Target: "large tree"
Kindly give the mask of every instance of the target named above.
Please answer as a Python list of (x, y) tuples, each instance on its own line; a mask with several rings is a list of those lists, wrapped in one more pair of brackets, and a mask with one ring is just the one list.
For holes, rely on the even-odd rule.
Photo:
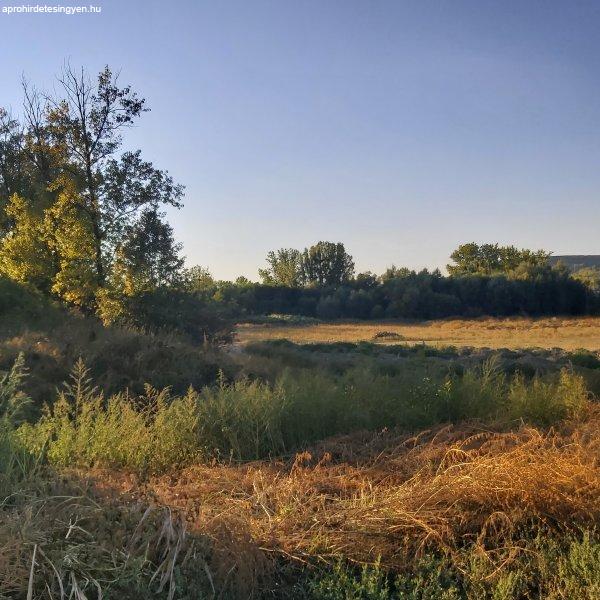
[(168, 174), (153, 167), (151, 163), (142, 160), (140, 151), (116, 155), (122, 144), (122, 131), (133, 124), (147, 110), (144, 98), (139, 98), (130, 86), (120, 86), (116, 75), (107, 66), (98, 76), (94, 85), (84, 70), (77, 71), (67, 66), (59, 80), (59, 93), (50, 99), (47, 115), (47, 121), (52, 143), (61, 153), (61, 164), (66, 173), (75, 177), (79, 184), (79, 194), (76, 200), (77, 207), (91, 224), (94, 241), (96, 279), (99, 286), (103, 285), (120, 236), (128, 225), (147, 207), (155, 208), (161, 204), (180, 206), (183, 188), (175, 184)]
[[(39, 245), (44, 245), (51, 258), (43, 278), (38, 272), (34, 282), (49, 280), (51, 290), (68, 301), (93, 309), (98, 291), (110, 285), (117, 255), (122, 250), (127, 239), (147, 240), (145, 261), (164, 262), (164, 242), (169, 235), (157, 212), (161, 205), (180, 206), (183, 190), (168, 174), (142, 159), (140, 150), (120, 153), (123, 132), (147, 110), (145, 102), (128, 86), (121, 86), (116, 75), (106, 66), (93, 82), (83, 69), (77, 71), (66, 65), (59, 79), (56, 91), (50, 95), (39, 93), (28, 85), (24, 86), (24, 124), (20, 126), (4, 112), (0, 114), (0, 200), (7, 204), (12, 193), (20, 195), (3, 214), (5, 229), (0, 252), (3, 264), (11, 264), (11, 275), (21, 279), (32, 270), (26, 258), (40, 252)], [(41, 235), (32, 235), (32, 224), (38, 218)], [(179, 258), (174, 258), (171, 265), (180, 267)], [(171, 252), (175, 255), (177, 249), (171, 240)], [(156, 261), (148, 255), (156, 251)]]
[(321, 241), (303, 251), (301, 261), (301, 280), (305, 285), (316, 286), (337, 286), (350, 280), (354, 273), (354, 263), (352, 258), (346, 251), (343, 243), (337, 243)]

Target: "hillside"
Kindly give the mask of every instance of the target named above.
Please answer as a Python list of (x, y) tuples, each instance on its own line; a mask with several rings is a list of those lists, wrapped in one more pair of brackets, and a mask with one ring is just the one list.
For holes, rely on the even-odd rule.
[(105, 327), (97, 318), (67, 309), (25, 286), (0, 277), (0, 369), (8, 370), (19, 354), (23, 353), (28, 374), (24, 382), (25, 390), (33, 400), (33, 413), (54, 395), (56, 389), (67, 379), (75, 363), (81, 358), (89, 368), (96, 384), (106, 394), (127, 390), (133, 394), (143, 393), (146, 383), (158, 388), (169, 386), (178, 392), (184, 392), (190, 384), (198, 388), (215, 381), (220, 370), (231, 375), (233, 367), (226, 355), (213, 348), (205, 349), (189, 342), (186, 338), (172, 334), (147, 334), (131, 328)]
[(554, 265), (561, 263), (567, 266), (570, 270), (575, 271), (584, 268), (600, 268), (600, 255), (554, 255), (549, 258), (550, 264)]

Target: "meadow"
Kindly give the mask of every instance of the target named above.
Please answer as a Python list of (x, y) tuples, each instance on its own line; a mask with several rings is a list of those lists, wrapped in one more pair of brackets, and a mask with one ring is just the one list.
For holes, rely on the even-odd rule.
[(237, 328), (238, 341), (242, 343), (278, 339), (286, 339), (299, 343), (319, 343), (368, 341), (383, 344), (425, 344), (435, 346), (465, 346), (499, 348), (561, 348), (567, 350), (585, 349), (600, 350), (600, 317), (566, 317), (534, 318), (520, 317), (498, 318), (483, 317), (474, 319), (448, 319), (428, 321), (350, 321), (318, 322), (314, 320), (308, 322), (288, 323), (284, 320), (258, 323), (240, 323)]

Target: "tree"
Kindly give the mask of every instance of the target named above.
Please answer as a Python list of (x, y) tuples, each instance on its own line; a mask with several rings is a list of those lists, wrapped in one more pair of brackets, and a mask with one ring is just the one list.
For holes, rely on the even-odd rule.
[(298, 287), (301, 282), (301, 254), (298, 250), (291, 248), (282, 248), (276, 251), (270, 251), (267, 255), (266, 261), (269, 265), (267, 269), (259, 269), (259, 275), (265, 285), (278, 285), (290, 287)]
[(132, 289), (136, 291), (149, 290), (167, 286), (171, 286), (181, 281), (183, 260), (179, 255), (181, 245), (175, 243), (172, 227), (161, 219), (161, 215), (154, 209), (146, 209), (134, 224), (128, 227), (124, 239), (118, 250), (118, 260), (121, 264), (120, 268), (126, 272)]
[(383, 283), (387, 282), (391, 280), (399, 278), (399, 279), (408, 277), (416, 273), (405, 267), (397, 267), (393, 265), (387, 269), (380, 277), (380, 281)]
[(485, 275), (506, 274), (516, 270), (520, 265), (525, 264), (531, 266), (543, 266), (547, 264), (550, 253), (543, 250), (534, 251), (526, 249), (519, 249), (514, 246), (500, 246), (496, 244), (485, 244), (481, 245), (471, 242), (460, 246), (451, 254), (451, 258), (454, 263), (446, 266), (450, 275), (457, 276), (473, 274)]
[(94, 309), (98, 285), (96, 269), (96, 248), (92, 221), (87, 213), (82, 213), (76, 184), (68, 178), (60, 178), (55, 184), (58, 194), (55, 202), (44, 211), (44, 223), (45, 241), (51, 252), (57, 268), (50, 290), (67, 302), (88, 311)]
[(303, 251), (301, 259), (301, 280), (305, 285), (318, 286), (337, 286), (350, 280), (354, 273), (354, 263), (352, 258), (345, 250), (343, 243), (337, 243), (321, 241)]
[(109, 281), (98, 293), (98, 310), (103, 321), (107, 323), (125, 322), (131, 325), (134, 321), (132, 312), (138, 309), (137, 297), (145, 296), (147, 301), (151, 294), (160, 290), (178, 289), (189, 292), (186, 283), (185, 274), (182, 269), (184, 260), (179, 256), (181, 245), (175, 243), (171, 226), (162, 220), (160, 215), (155, 210), (147, 209), (133, 225), (129, 226), (117, 250)]
[(11, 116), (5, 109), (0, 108), (0, 207), (5, 207), (9, 199), (14, 194), (22, 193), (21, 182), (23, 175), (23, 145), (24, 141), (21, 127), (18, 121)]
[(84, 70), (77, 72), (67, 65), (59, 78), (60, 94), (49, 98), (45, 113), (45, 126), (48, 133), (48, 141), (65, 177), (77, 183), (78, 193), (74, 201), (79, 211), (90, 221), (94, 250), (94, 276), (97, 287), (103, 287), (121, 236), (137, 217), (147, 208), (155, 210), (161, 203), (179, 207), (184, 188), (175, 184), (168, 174), (154, 168), (152, 164), (142, 160), (140, 152), (127, 152), (117, 158), (116, 153), (122, 143), (121, 133), (146, 111), (145, 102), (129, 86), (119, 87), (117, 77), (107, 66), (98, 76), (94, 86)]
[(125, 268), (141, 287), (161, 285), (181, 267), (170, 227), (161, 221), (159, 207), (165, 205), (180, 207), (183, 187), (175, 184), (170, 176), (142, 159), (140, 150), (119, 154), (123, 131), (130, 126), (147, 110), (145, 103), (129, 86), (120, 86), (116, 75), (107, 67), (101, 71), (94, 84), (83, 69), (77, 72), (67, 65), (59, 79), (58, 91), (50, 96), (41, 94), (24, 82), (24, 124), (20, 125), (4, 111), (0, 111), (0, 223), (4, 234), (0, 249), (5, 272), (18, 281), (25, 281), (87, 310), (94, 310), (100, 290), (115, 285), (115, 269), (121, 277)]
[(214, 288), (216, 282), (209, 270), (210, 269), (197, 265), (184, 271), (183, 278), (185, 288), (192, 292), (199, 292)]
[(583, 268), (576, 271), (572, 274), (572, 278), (582, 283), (594, 293), (600, 293), (600, 269), (595, 267), (589, 267), (587, 268)]
[(49, 292), (58, 270), (50, 248), (47, 242), (47, 231), (44, 214), (38, 211), (24, 198), (14, 193), (9, 199), (5, 208), (5, 217), (13, 223), (10, 232), (3, 237), (0, 243), (0, 270), (2, 274), (17, 282), (31, 284), (42, 291)]

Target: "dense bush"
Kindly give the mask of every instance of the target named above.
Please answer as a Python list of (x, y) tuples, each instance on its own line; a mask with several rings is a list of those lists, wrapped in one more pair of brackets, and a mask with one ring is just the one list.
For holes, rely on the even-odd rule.
[(195, 343), (228, 341), (231, 339), (233, 322), (226, 314), (225, 307), (211, 299), (203, 299), (182, 289), (164, 287), (127, 296), (120, 297), (111, 303), (110, 296), (105, 296), (106, 300), (100, 304), (100, 314), (106, 324), (136, 328), (148, 333), (173, 332), (183, 334)]
[(201, 300), (181, 291), (163, 290), (152, 292), (135, 300), (139, 316), (112, 326), (106, 326), (97, 318), (64, 307), (22, 284), (0, 277), (0, 370), (9, 370), (20, 353), (25, 354), (25, 365), (31, 375), (24, 380), (24, 391), (34, 400), (27, 408), (30, 417), (36, 416), (40, 405), (54, 396), (56, 388), (65, 380), (76, 361), (81, 357), (90, 367), (95, 382), (107, 395), (127, 390), (134, 394), (142, 394), (146, 382), (159, 389), (169, 386), (178, 394), (184, 393), (189, 385), (199, 388), (216, 380), (220, 369), (231, 377), (237, 369), (218, 346), (231, 335), (231, 320), (221, 314), (221, 307), (209, 306)]

